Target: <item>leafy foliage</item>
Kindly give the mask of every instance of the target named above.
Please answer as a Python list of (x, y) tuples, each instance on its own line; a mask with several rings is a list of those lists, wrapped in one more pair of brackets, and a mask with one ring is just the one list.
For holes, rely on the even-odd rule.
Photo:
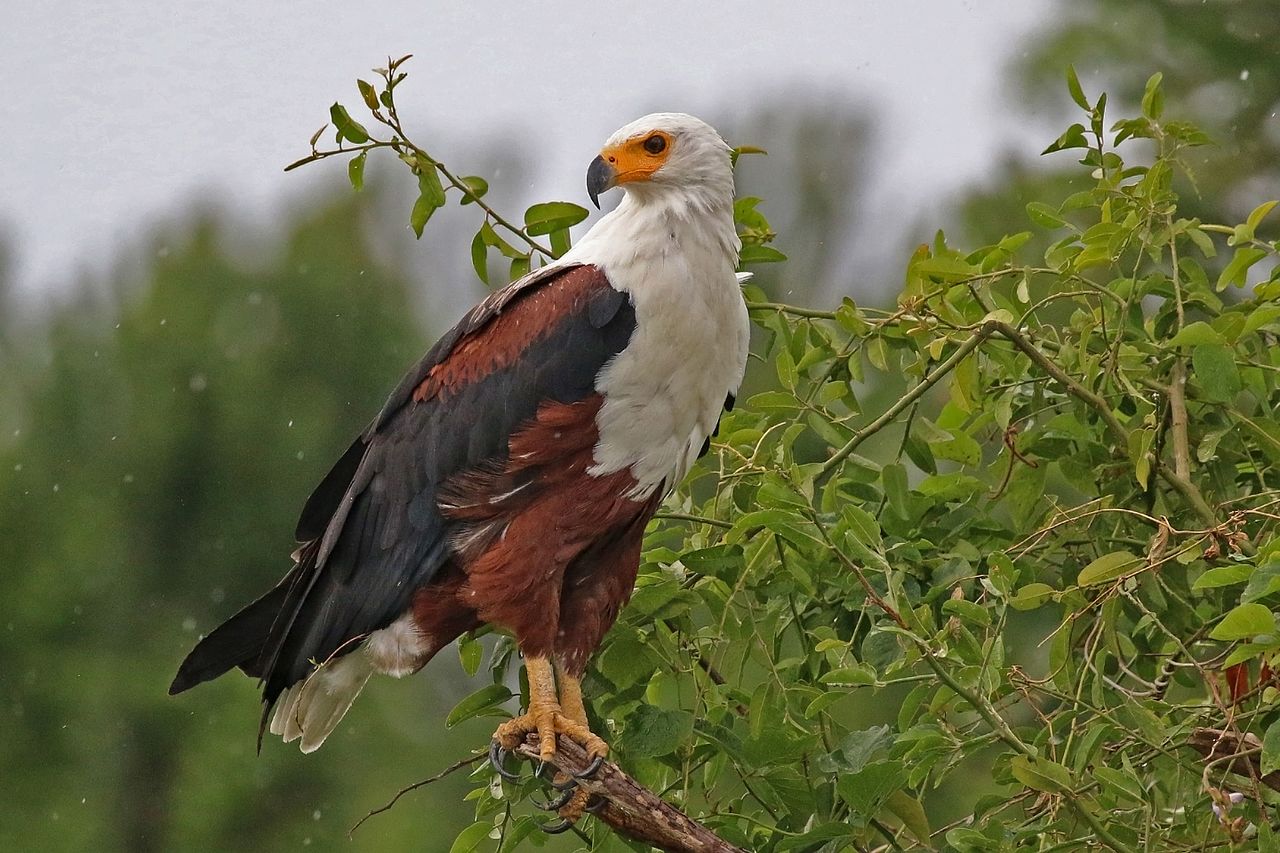
[[(1256, 741), (1263, 773), (1280, 766), (1280, 721), (1271, 669), (1280, 646), (1273, 609), (1280, 591), (1278, 375), (1280, 371), (1280, 242), (1259, 236), (1275, 203), (1265, 202), (1237, 226), (1185, 217), (1175, 186), (1188, 150), (1209, 141), (1194, 125), (1164, 118), (1161, 74), (1148, 80), (1138, 115), (1108, 124), (1105, 94), (1092, 101), (1071, 71), (1067, 91), (1083, 113), (1045, 152), (1075, 151), (1092, 185), (1063, 199), (1027, 204), (1028, 229), (963, 252), (941, 234), (911, 255), (897, 306), (881, 312), (846, 299), (831, 312), (780, 304), (749, 285), (746, 296), (758, 329), (759, 390), (725, 418), (713, 449), (650, 532), (635, 596), (595, 660), (586, 684), (594, 721), (627, 769), (738, 845), (759, 851), (863, 849), (880, 844), (978, 851), (1100, 843), (1115, 849), (1215, 846), (1272, 834), (1271, 795), (1228, 749), (1207, 761), (1187, 744), (1211, 729), (1238, 746)], [(531, 207), (520, 229), (487, 208), (472, 251), (483, 279), (490, 248), (511, 259), (513, 276), (565, 250), (581, 207), (557, 202)], [(512, 849), (537, 833), (519, 802), (536, 785), (497, 784), (480, 768), (473, 794), (477, 822), (458, 839), (461, 849)], [(392, 103), (399, 63), (392, 63), (374, 116), (396, 134), (386, 143), (420, 175), (437, 171), (467, 201), (478, 201), (481, 178), (458, 180), (402, 136)], [(453, 717), (506, 712), (513, 646), (500, 638), (488, 662), (494, 684), (463, 700)], [(758, 198), (736, 205), (746, 261), (781, 260)], [(626, 846), (595, 824), (583, 834), (593, 851)], [(1147, 140), (1152, 157), (1137, 164), (1117, 150), (1127, 140)], [(480, 644), (468, 637), (460, 648), (468, 672), (482, 665)], [(1047, 247), (1034, 261), (1019, 256), (1035, 231)], [(954, 788), (976, 771), (990, 780), (978, 790)], [(334, 112), (340, 137), (356, 143), (349, 123)], [(859, 453), (878, 445), (880, 462)]]

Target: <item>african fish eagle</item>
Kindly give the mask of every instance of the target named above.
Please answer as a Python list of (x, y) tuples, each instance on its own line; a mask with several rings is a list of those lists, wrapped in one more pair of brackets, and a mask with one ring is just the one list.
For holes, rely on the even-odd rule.
[(325, 741), (374, 671), (401, 677), (421, 669), (435, 653), (464, 633), (488, 623), (513, 633), (523, 654), (530, 690), (528, 712), (499, 726), (494, 741), (507, 751), (536, 730), (544, 760), (554, 755), (557, 733), (577, 740), (595, 758), (608, 748), (589, 728), (579, 683), (589, 659), (633, 592), (644, 529), (665, 494), (680, 482), (716, 428), (723, 407), (731, 406), (745, 370), (749, 335), (748, 316), (735, 271), (740, 243), (735, 231), (730, 149), (713, 128), (690, 115), (658, 112), (627, 125), (611, 136), (586, 173), (589, 196), (620, 185), (626, 196), (564, 256), (491, 294), (440, 339), (400, 383), (378, 414), (311, 494), (297, 523), (295, 565), (276, 586), (203, 638), (182, 664), (169, 691), (175, 694), (238, 667), (263, 685), (262, 726), (311, 753)]

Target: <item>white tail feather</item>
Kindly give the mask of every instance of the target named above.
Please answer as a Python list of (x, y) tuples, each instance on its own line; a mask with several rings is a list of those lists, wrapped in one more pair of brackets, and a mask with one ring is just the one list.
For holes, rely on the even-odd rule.
[(358, 652), (345, 655), (317, 669), (304, 680), (287, 689), (280, 697), (271, 722), (270, 731), (283, 737), (286, 743), (301, 739), (300, 749), (304, 753), (310, 753), (319, 748), (345, 715), (373, 672), (373, 665), (365, 654)]

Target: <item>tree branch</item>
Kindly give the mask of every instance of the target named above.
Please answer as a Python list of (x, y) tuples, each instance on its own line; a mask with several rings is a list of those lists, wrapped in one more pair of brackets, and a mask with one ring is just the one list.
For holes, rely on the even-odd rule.
[(997, 328), (992, 322), (984, 324), (960, 345), (955, 352), (926, 376), (892, 406), (873, 421), (858, 431), (823, 464), (819, 477), (827, 475), (838, 467), (860, 444), (890, 423), (902, 412), (950, 372), (964, 358), (980, 345)]
[(1261, 742), (1254, 734), (1245, 734), (1242, 739), (1227, 731), (1209, 728), (1196, 728), (1188, 738), (1187, 745), (1201, 754), (1207, 761), (1222, 764), (1225, 770), (1234, 774), (1256, 780), (1276, 791), (1280, 791), (1280, 771), (1274, 771), (1265, 775), (1261, 773), (1260, 755), (1262, 748)]
[[(641, 785), (611, 762), (606, 761), (592, 777), (578, 782), (581, 787), (605, 802), (595, 815), (621, 835), (671, 853), (747, 853), (742, 849), (725, 841)], [(579, 745), (567, 738), (559, 738), (557, 751), (550, 763), (561, 772), (569, 774), (582, 772), (590, 762), (586, 753)], [(537, 735), (531, 733), (516, 752), (536, 763), (540, 761)]]

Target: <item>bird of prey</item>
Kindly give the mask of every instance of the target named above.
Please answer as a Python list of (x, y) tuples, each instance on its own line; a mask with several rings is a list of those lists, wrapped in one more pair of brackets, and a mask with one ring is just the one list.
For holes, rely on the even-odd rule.
[(658, 113), (634, 121), (612, 135), (586, 172), (589, 197), (619, 186), (626, 196), (565, 255), (491, 294), (442, 337), (408, 374), (307, 500), (296, 529), (295, 565), (276, 586), (203, 638), (182, 664), (169, 691), (175, 694), (237, 667), (261, 681), (262, 726), (311, 753), (330, 735), (372, 673), (411, 675), (463, 633), (488, 623), (512, 633), (523, 655), (531, 695), (527, 712), (499, 726), (494, 742), (506, 751), (536, 731), (544, 760), (555, 754), (557, 733), (577, 740), (595, 758), (608, 748), (589, 728), (579, 683), (590, 658), (633, 592), (644, 529), (665, 494), (677, 485), (709, 441), (724, 407), (731, 407), (744, 373), (749, 339), (748, 315), (735, 271), (740, 243), (734, 226), (731, 150), (712, 127), (688, 114)]

